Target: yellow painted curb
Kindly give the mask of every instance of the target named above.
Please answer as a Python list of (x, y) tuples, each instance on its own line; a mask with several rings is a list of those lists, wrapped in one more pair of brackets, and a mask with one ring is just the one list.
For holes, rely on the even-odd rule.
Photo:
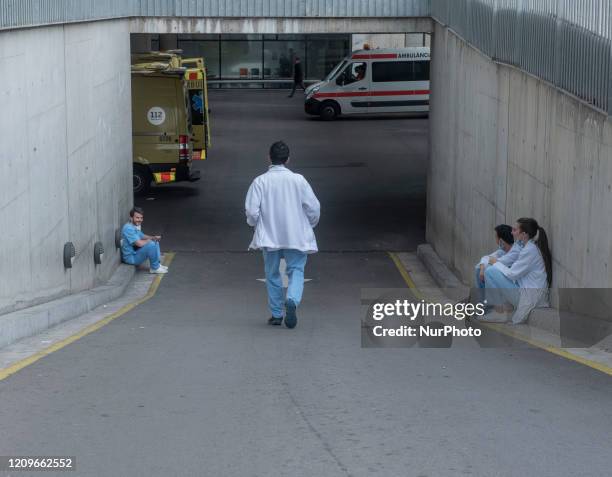
[[(612, 367), (588, 359), (561, 348), (538, 341), (513, 330), (505, 328), (502, 324), (478, 322), (478, 324), (502, 334), (529, 344), (535, 347), (549, 352), (556, 355), (592, 368), (608, 375), (612, 376)], [(404, 266), (396, 253), (388, 252), (388, 253), (406, 284), (417, 298), (429, 301), (420, 291), (417, 287), (409, 273)]]
[[(152, 282), (146, 295), (139, 299), (122, 307), (121, 309), (97, 322), (90, 325), (79, 332), (60, 341), (22, 360), (17, 362), (6, 368), (0, 369), (0, 382), (15, 373), (29, 365), (54, 352), (101, 328), (117, 318), (123, 315), (137, 306), (145, 302), (155, 295), (159, 287), (161, 281), (164, 275), (157, 275)], [(176, 254), (169, 252), (164, 254), (164, 265), (169, 265)]]
[(495, 323), (487, 323), (481, 322), (479, 324), (484, 326), (499, 333), (527, 343), (533, 346), (544, 350), (554, 354), (590, 367), (606, 374), (612, 376), (612, 368), (604, 364), (596, 362), (575, 354), (562, 348), (547, 344), (524, 335), (511, 329), (504, 328), (502, 325)]
[(420, 291), (417, 287), (409, 273), (405, 268), (401, 262), (397, 254), (393, 252), (388, 252), (388, 254), (392, 260), (408, 287), (417, 299), (422, 299), (428, 301), (425, 297)]

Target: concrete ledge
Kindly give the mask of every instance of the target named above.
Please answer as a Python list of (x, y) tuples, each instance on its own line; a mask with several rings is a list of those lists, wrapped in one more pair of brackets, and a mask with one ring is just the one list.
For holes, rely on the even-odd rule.
[(528, 322), (531, 326), (559, 335), (561, 331), (561, 317), (559, 311), (554, 308), (538, 308), (533, 310), (530, 314)]
[(464, 286), (450, 270), (446, 265), (439, 257), (435, 250), (428, 244), (422, 244), (417, 247), (417, 255), (440, 288), (463, 288)]
[(84, 314), (123, 295), (135, 272), (135, 266), (121, 264), (115, 271), (110, 280), (104, 285), (42, 304), (3, 315), (0, 315), (0, 349), (22, 339), (32, 336), (60, 323)]
[(531, 313), (529, 317), (528, 324), (533, 327), (553, 333), (569, 343), (574, 343), (583, 346), (600, 346), (599, 344), (609, 343), (612, 335), (612, 323), (589, 316), (571, 312), (561, 311), (555, 308), (536, 308)]

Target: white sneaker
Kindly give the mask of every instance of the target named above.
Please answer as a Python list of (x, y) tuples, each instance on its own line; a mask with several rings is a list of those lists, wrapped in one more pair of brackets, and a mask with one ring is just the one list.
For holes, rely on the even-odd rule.
[(168, 270), (161, 267), (160, 265), (160, 267), (154, 270), (155, 269), (151, 269), (148, 271), (152, 274), (164, 274), (168, 272)]
[(160, 268), (166, 271), (170, 270), (167, 268), (169, 267), (160, 264)]
[(500, 313), (496, 311), (492, 311), (482, 316), (475, 316), (476, 321), (480, 322), (489, 323), (505, 323), (509, 321), (509, 317), (504, 313)]

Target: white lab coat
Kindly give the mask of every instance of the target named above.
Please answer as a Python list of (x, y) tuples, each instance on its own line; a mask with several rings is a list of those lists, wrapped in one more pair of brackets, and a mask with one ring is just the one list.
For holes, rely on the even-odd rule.
[(254, 236), (248, 249), (265, 249), (269, 250), (290, 249), (299, 250), (306, 253), (314, 253), (318, 251), (317, 244), (313, 229), (318, 223), (320, 215), (320, 204), (309, 184), (303, 176), (293, 172), (281, 165), (272, 165), (266, 173), (259, 176), (252, 183), (247, 194), (245, 204), (246, 219), (248, 224), (255, 227)]
[(493, 257), (497, 259), (497, 261), (502, 263), (508, 267), (510, 267), (517, 259), (520, 253), (522, 247), (520, 241), (516, 241), (508, 252), (505, 252), (503, 249), (499, 248), (494, 252), (488, 255), (483, 256), (479, 262), (477, 266), (482, 265), (488, 266), (489, 262), (489, 257)]
[(548, 295), (548, 287), (547, 276), (543, 258), (539, 249), (533, 240), (529, 240), (522, 248), (516, 261), (509, 267), (498, 261), (493, 266), (497, 268), (509, 279), (516, 282), (520, 288), (519, 302), (512, 317), (512, 322), (516, 324), (525, 322), (528, 318), (530, 311), (536, 307), (545, 307), (549, 306)]
[(506, 277), (513, 281), (517, 282), (520, 288), (548, 288), (547, 276), (543, 258), (536, 244), (530, 239), (520, 251), (519, 255), (516, 261), (509, 267), (499, 261), (494, 266), (498, 268)]

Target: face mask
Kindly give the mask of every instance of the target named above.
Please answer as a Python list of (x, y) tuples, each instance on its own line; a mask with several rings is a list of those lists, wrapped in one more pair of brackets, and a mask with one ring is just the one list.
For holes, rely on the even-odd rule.
[(135, 228), (140, 231), (141, 229), (141, 225), (136, 225)]

